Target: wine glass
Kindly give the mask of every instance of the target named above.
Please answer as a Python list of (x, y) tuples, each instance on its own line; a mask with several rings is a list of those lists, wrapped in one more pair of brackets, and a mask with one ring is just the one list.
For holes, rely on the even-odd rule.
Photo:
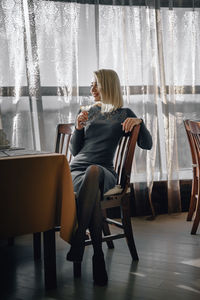
[(87, 111), (88, 113), (88, 120), (84, 122), (82, 122), (82, 123), (85, 127), (89, 120), (89, 113), (91, 106), (91, 102), (90, 97), (82, 97), (80, 103), (81, 104), (80, 109), (82, 111)]

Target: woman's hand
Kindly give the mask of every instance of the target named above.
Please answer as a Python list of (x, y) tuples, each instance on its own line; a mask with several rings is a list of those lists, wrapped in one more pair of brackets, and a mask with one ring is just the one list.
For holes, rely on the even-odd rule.
[(137, 118), (126, 118), (124, 122), (122, 124), (122, 130), (126, 131), (124, 132), (126, 133), (132, 131), (133, 127), (141, 123), (142, 121), (141, 119)]
[(79, 114), (78, 115), (76, 121), (76, 129), (80, 130), (84, 128), (86, 125), (86, 123), (88, 119), (88, 111), (83, 111)]

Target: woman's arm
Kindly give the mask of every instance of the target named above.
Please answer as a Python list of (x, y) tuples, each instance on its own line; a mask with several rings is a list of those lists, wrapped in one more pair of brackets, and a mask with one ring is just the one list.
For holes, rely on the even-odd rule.
[(75, 126), (75, 130), (70, 140), (69, 149), (73, 156), (76, 156), (80, 151), (83, 145), (84, 139), (84, 132), (85, 122), (87, 121), (88, 117), (88, 112), (84, 111), (79, 111), (79, 112), (76, 118)]
[[(125, 131), (129, 131), (132, 130), (132, 127), (137, 124), (139, 124), (141, 125), (139, 134), (137, 142), (138, 146), (142, 148), (143, 149), (150, 150), (152, 147), (152, 138), (150, 133), (146, 127), (142, 119), (138, 119), (136, 115), (129, 109), (127, 109), (127, 113), (128, 117), (123, 123), (123, 128)], [(126, 130), (129, 129), (131, 129), (130, 130)]]
[(75, 128), (74, 132), (70, 140), (69, 149), (72, 155), (75, 156), (79, 153), (83, 145), (84, 137), (84, 129), (79, 130)]
[(152, 147), (153, 142), (152, 141), (152, 137), (150, 133), (146, 127), (143, 121), (144, 120), (142, 120), (140, 129), (138, 138), (137, 142), (138, 146), (142, 148), (143, 149), (150, 150)]

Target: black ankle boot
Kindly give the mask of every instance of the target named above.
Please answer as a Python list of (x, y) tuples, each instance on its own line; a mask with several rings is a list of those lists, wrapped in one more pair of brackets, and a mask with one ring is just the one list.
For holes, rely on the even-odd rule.
[(85, 249), (84, 245), (76, 244), (72, 244), (70, 249), (68, 253), (67, 254), (66, 258), (68, 261), (77, 262), (77, 263), (82, 261), (84, 252), (84, 247)]
[(107, 285), (108, 279), (108, 278), (106, 270), (104, 256), (102, 255), (93, 255), (92, 259), (93, 267), (93, 276), (94, 284), (101, 286), (103, 286)]

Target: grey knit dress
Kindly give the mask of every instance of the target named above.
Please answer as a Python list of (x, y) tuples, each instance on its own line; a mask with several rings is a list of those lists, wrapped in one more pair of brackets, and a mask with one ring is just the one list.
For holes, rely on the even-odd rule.
[[(75, 192), (78, 193), (87, 168), (91, 165), (97, 165), (101, 167), (103, 176), (103, 180), (102, 193), (104, 193), (115, 186), (116, 182), (117, 176), (114, 170), (113, 163), (114, 155), (119, 141), (122, 136), (125, 135), (121, 124), (126, 118), (131, 117), (135, 118), (137, 116), (128, 108), (120, 108), (111, 112), (101, 112), (101, 107), (97, 106), (93, 106), (89, 111), (87, 124), (83, 129), (79, 130), (75, 129), (70, 142), (70, 151), (74, 157), (70, 165), (73, 183)], [(147, 149), (151, 149), (152, 145), (152, 139), (150, 134), (143, 122), (142, 123), (137, 143), (140, 148)]]

